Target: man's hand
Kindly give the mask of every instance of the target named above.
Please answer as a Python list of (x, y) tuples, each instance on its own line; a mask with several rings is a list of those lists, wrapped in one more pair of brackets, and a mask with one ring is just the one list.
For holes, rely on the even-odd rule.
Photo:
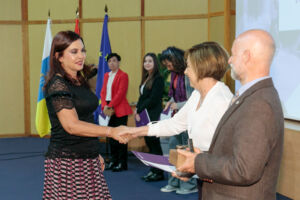
[[(199, 148), (194, 148), (195, 153), (185, 150), (177, 149), (177, 152), (180, 154), (185, 157), (185, 161), (181, 166), (176, 169), (179, 171), (184, 172), (195, 173), (195, 169), (194, 165), (195, 159), (197, 155), (197, 154), (202, 153)], [(186, 178), (177, 176), (175, 172), (173, 172), (172, 175), (173, 176), (180, 179), (184, 181), (188, 181), (189, 179), (190, 178)]]

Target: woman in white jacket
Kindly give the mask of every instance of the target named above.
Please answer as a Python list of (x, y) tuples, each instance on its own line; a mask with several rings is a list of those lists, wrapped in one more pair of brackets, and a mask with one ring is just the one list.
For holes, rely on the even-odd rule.
[(187, 60), (187, 67), (184, 73), (189, 77), (191, 86), (195, 89), (185, 105), (170, 119), (165, 120), (142, 127), (132, 128), (129, 132), (135, 136), (170, 136), (178, 134), (186, 130), (188, 131), (189, 136), (193, 141), (194, 146), (198, 148), (202, 151), (206, 151), (208, 150), (216, 128), (221, 118), (229, 106), (230, 103), (233, 96), (230, 90), (224, 83), (220, 81), (227, 69), (228, 52), (216, 42), (205, 42), (192, 47), (186, 51), (185, 56)]

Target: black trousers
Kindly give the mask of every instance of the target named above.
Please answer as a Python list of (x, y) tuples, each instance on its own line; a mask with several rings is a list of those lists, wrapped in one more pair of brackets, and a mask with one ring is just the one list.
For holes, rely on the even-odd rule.
[[(109, 143), (111, 151), (111, 161), (115, 163), (120, 163), (124, 165), (127, 165), (127, 161), (128, 153), (127, 149), (128, 145), (126, 144), (122, 144), (115, 140), (111, 138), (109, 138)], [(128, 117), (129, 116), (117, 117), (114, 115), (112, 116), (111, 117), (108, 126), (113, 127), (117, 127), (121, 125), (127, 125)]]
[[(153, 136), (145, 136), (144, 139), (145, 137), (145, 142), (149, 149), (149, 153), (152, 154), (159, 155), (163, 155), (161, 146), (160, 142), (160, 138)], [(159, 169), (152, 167), (151, 166), (150, 171), (152, 171), (154, 173), (163, 173), (163, 171)]]
[(202, 200), (202, 189), (203, 181), (199, 179), (197, 179), (198, 194), (198, 200)]

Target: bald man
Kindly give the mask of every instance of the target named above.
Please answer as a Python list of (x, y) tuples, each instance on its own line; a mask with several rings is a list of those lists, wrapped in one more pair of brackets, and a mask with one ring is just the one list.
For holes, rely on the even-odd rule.
[(282, 110), (278, 94), (269, 75), (270, 67), (275, 49), (275, 44), (270, 34), (262, 30), (250, 30), (243, 33), (237, 37), (233, 44), (232, 51), (232, 55), (229, 60), (231, 67), (231, 74), (233, 78), (240, 81), (242, 85), (232, 103), (220, 121), (214, 135), (209, 151), (204, 153), (199, 151), (196, 153), (192, 153), (178, 150), (187, 157), (187, 161), (177, 170), (188, 172), (195, 172), (204, 182), (202, 188), (202, 199), (207, 200), (231, 200), (235, 199), (244, 200), (276, 200), (276, 186), (282, 154), (283, 142), (284, 123)]

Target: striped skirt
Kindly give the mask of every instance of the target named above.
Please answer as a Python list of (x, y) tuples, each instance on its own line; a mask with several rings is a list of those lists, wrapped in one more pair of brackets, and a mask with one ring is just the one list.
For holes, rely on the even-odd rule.
[(46, 200), (110, 200), (112, 199), (110, 194), (104, 177), (102, 172), (99, 157), (92, 159), (81, 159), (59, 158), (45, 158), (45, 173), (44, 184), (43, 199)]

